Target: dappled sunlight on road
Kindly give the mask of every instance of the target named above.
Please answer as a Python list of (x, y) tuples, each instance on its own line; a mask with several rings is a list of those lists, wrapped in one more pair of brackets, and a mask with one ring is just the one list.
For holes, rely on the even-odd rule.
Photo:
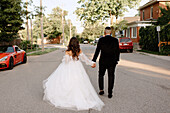
[(119, 62), (119, 66), (130, 68), (130, 69), (127, 70), (129, 71), (143, 75), (154, 77), (167, 79), (170, 80), (170, 70), (165, 69), (161, 67), (158, 67), (146, 64), (138, 63), (126, 60), (122, 60)]
[(158, 78), (162, 78), (170, 80), (170, 77), (168, 76), (166, 76), (167, 74), (166, 75), (162, 75), (153, 73), (152, 74), (147, 72), (147, 71), (140, 70), (130, 69), (129, 71), (140, 74), (140, 75), (144, 75)]

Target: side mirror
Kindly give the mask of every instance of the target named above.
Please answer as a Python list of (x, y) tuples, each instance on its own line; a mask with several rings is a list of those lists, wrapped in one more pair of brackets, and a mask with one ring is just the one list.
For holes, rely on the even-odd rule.
[(15, 47), (15, 51), (17, 52), (18, 51), (18, 47)]

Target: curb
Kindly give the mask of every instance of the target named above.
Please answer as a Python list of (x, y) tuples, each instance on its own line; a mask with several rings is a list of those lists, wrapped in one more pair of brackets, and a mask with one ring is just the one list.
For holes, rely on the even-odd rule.
[(147, 55), (153, 57), (165, 60), (170, 61), (170, 56), (164, 56), (152, 54), (147, 53), (143, 52), (140, 52), (136, 51), (136, 53), (141, 54)]

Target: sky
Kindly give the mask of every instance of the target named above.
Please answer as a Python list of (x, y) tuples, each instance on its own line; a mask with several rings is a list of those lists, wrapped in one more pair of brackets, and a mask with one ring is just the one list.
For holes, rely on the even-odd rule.
[[(76, 7), (80, 7), (80, 5), (76, 2), (79, 0), (42, 0), (42, 5), (45, 6), (46, 6), (45, 12), (44, 12), (46, 15), (51, 13), (53, 8), (56, 8), (58, 6), (67, 11), (68, 11), (68, 16), (66, 16), (66, 19), (71, 19), (72, 22), (74, 26), (76, 26), (78, 34), (79, 33), (81, 33), (83, 31), (82, 22), (78, 20), (77, 15), (73, 13), (76, 9)], [(134, 15), (138, 13), (137, 9), (139, 8), (137, 7), (133, 9), (129, 9), (129, 11), (124, 13), (124, 17), (131, 17), (136, 16)], [(40, 0), (33, 0), (33, 4), (37, 6), (41, 5), (40, 4)], [(141, 0), (139, 7), (140, 6), (141, 6), (148, 2), (150, 0)], [(27, 0), (23, 0), (24, 2)]]

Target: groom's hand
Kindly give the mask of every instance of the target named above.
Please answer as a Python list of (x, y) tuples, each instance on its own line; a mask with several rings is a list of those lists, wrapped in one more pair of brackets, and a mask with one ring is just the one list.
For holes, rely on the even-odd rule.
[(96, 64), (94, 62), (93, 65), (90, 67), (95, 68), (96, 66)]

